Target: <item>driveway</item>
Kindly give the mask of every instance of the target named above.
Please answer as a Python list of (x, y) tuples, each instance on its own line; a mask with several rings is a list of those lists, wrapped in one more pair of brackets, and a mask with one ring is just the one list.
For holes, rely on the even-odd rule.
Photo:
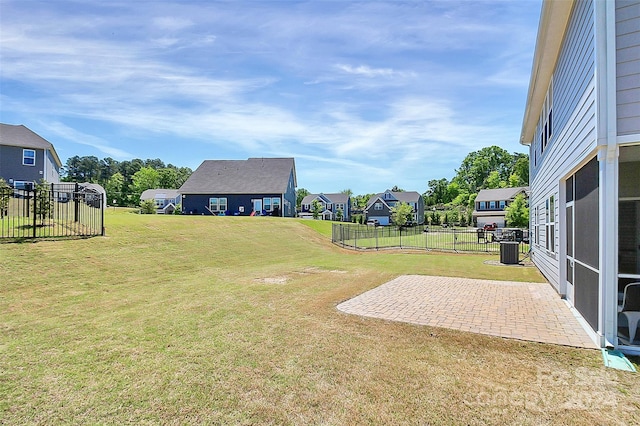
[(422, 325), (447, 328), (494, 336), (584, 348), (597, 348), (569, 307), (548, 283), (526, 283), (430, 276), (404, 275), (338, 305), (338, 310), (351, 314)]

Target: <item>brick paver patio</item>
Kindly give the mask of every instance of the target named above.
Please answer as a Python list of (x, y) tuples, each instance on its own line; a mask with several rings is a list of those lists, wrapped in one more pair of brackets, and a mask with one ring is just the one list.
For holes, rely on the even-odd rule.
[(498, 281), (430, 276), (406, 275), (402, 276), (338, 305), (339, 310), (346, 313), (389, 320), (454, 329), (483, 334), (532, 341), (587, 348), (597, 348), (570, 309), (549, 284)]

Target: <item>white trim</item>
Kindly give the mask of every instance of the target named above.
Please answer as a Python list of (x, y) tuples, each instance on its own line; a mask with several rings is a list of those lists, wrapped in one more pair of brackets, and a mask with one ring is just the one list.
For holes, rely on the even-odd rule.
[(620, 278), (633, 279), (640, 279), (640, 274), (618, 274), (619, 279)]
[(622, 144), (620, 145), (629, 144), (634, 144), (638, 143), (639, 140), (640, 142), (640, 134), (633, 134), (631, 135), (627, 135), (617, 136), (616, 139), (617, 144)]
[(599, 270), (593, 267), (578, 260), (579, 259), (574, 259), (574, 263), (576, 263), (590, 270), (595, 273), (600, 274), (601, 272), (601, 270)]
[[(35, 167), (37, 164), (37, 156), (36, 149), (27, 148), (23, 148), (22, 159), (22, 165), (24, 166)], [(28, 151), (33, 152), (33, 164), (26, 164), (25, 162), (25, 158), (30, 158), (31, 160), (31, 157), (26, 157), (24, 153)]]
[(595, 28), (596, 125), (596, 135), (598, 147), (599, 177), (599, 208), (600, 214), (599, 237), (600, 242), (599, 253), (600, 274), (599, 279), (599, 321), (598, 328), (602, 335), (601, 345), (605, 346), (610, 342), (617, 344), (618, 268), (618, 166), (619, 150), (617, 144), (617, 109), (616, 86), (616, 41), (615, 2), (595, 1), (594, 6)]

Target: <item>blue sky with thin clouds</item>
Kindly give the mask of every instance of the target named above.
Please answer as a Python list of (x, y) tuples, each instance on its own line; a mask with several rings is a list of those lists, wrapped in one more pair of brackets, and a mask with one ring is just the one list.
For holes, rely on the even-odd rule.
[(123, 160), (134, 158), (159, 158), (166, 162), (195, 169), (204, 159), (295, 156), (299, 186), (314, 192), (336, 192), (350, 187), (356, 194), (379, 192), (395, 185), (424, 193), (429, 179), (450, 178), (468, 152), (495, 144), (511, 152), (526, 152), (519, 139), (541, 5), (541, 0), (497, 1), (352, 2), (348, 1), (114, 1), (0, 1), (0, 122), (23, 124), (53, 143), (63, 161), (74, 155)]

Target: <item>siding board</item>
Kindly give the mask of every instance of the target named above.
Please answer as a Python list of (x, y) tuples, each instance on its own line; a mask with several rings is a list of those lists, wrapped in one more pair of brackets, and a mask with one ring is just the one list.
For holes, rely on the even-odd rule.
[(627, 135), (640, 133), (640, 98), (639, 94), (640, 82), (640, 0), (617, 0), (616, 5), (616, 61), (617, 65), (616, 76), (617, 116), (617, 135)]

